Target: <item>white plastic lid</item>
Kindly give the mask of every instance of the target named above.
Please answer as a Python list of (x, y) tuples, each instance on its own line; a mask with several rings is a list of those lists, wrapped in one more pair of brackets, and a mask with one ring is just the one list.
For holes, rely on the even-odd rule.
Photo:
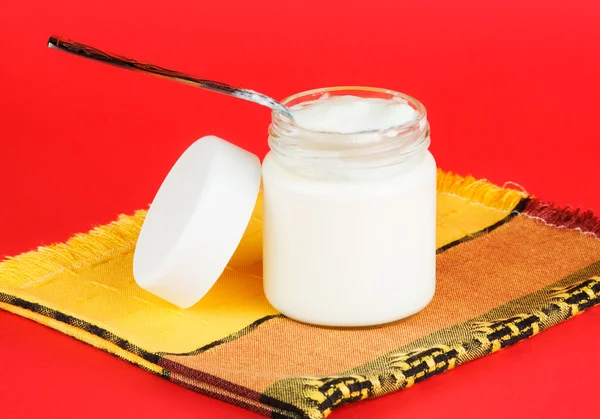
[(207, 136), (196, 141), (185, 151), (172, 168), (157, 193), (144, 221), (136, 246), (133, 263), (134, 278), (140, 287), (182, 308), (188, 308), (200, 300), (210, 289), (223, 272), (241, 240), (252, 214), (260, 188), (261, 166), (257, 156), (215, 136)]

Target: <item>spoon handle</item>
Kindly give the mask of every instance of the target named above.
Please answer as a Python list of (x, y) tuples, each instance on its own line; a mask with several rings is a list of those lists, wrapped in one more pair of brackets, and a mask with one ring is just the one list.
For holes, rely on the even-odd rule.
[(232, 96), (260, 104), (268, 107), (292, 119), (289, 109), (272, 98), (261, 93), (252, 90), (235, 87), (221, 82), (197, 78), (186, 74), (161, 67), (153, 64), (142, 62), (122, 56), (106, 52), (93, 47), (69, 40), (65, 40), (59, 37), (49, 37), (48, 44), (48, 48), (54, 48), (80, 56), (134, 71), (138, 71), (152, 74), (197, 87)]

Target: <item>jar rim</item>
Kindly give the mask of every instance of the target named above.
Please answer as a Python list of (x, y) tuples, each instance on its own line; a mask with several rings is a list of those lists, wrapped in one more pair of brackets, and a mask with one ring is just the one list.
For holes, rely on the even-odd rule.
[(276, 154), (284, 158), (313, 164), (326, 163), (330, 168), (337, 165), (347, 167), (380, 167), (406, 161), (421, 151), (427, 149), (430, 143), (429, 126), (425, 107), (416, 99), (402, 93), (387, 89), (357, 86), (341, 86), (316, 89), (298, 93), (283, 100), (282, 103), (287, 105), (306, 104), (319, 99), (326, 93), (333, 93), (333, 95), (354, 94), (360, 97), (389, 99), (398, 98), (404, 101), (416, 110), (417, 116), (412, 122), (383, 129), (357, 132), (353, 133), (323, 132), (303, 128), (295, 124), (291, 119), (275, 110), (272, 115), (272, 122), (269, 128), (269, 147)]
[[(398, 98), (404, 100), (417, 111), (417, 117), (413, 120), (407, 123), (391, 126), (384, 129), (376, 129), (363, 131), (349, 134), (358, 139), (362, 136), (367, 136), (372, 137), (373, 134), (378, 134), (385, 137), (387, 133), (393, 132), (399, 134), (403, 131), (409, 131), (415, 127), (423, 124), (427, 117), (427, 112), (425, 106), (417, 99), (409, 95), (389, 89), (365, 86), (335, 86), (328, 87), (320, 88), (299, 92), (280, 101), (281, 104), (286, 105), (298, 99), (335, 92), (345, 91), (349, 93), (354, 92), (373, 93), (381, 95), (388, 95), (392, 98)], [(276, 110), (273, 110), (271, 116), (273, 122), (277, 124), (282, 124), (287, 127), (292, 128), (298, 133), (317, 134), (324, 136), (339, 136), (339, 133), (315, 130), (305, 128), (298, 125), (292, 120)]]

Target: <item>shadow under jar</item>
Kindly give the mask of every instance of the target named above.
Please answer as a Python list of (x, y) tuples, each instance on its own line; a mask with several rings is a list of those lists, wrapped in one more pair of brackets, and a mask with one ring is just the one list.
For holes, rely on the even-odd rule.
[(293, 108), (308, 106), (323, 96), (349, 95), (367, 98), (380, 98), (404, 101), (417, 111), (414, 122), (377, 131), (354, 133), (327, 133), (304, 129), (274, 111), (269, 129), (269, 152), (263, 161), (264, 248), (263, 252), (264, 288), (267, 299), (280, 312), (293, 319), (317, 325), (349, 327), (377, 325), (402, 319), (423, 309), (432, 299), (435, 289), (436, 162), (428, 149), (430, 142), (429, 127), (424, 106), (414, 98), (390, 90), (362, 87), (337, 87), (307, 91), (287, 98), (283, 103)]

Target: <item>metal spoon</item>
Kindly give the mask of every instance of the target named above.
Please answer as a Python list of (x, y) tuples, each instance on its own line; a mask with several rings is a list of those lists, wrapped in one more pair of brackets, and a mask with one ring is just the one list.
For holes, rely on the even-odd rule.
[(83, 57), (88, 58), (131, 70), (149, 73), (194, 86), (239, 98), (260, 104), (268, 107), (282, 114), (293, 121), (293, 116), (288, 108), (274, 99), (261, 93), (252, 90), (236, 87), (220, 82), (197, 78), (183, 73), (167, 69), (153, 64), (141, 62), (122, 56), (102, 51), (93, 47), (69, 40), (64, 40), (59, 37), (50, 37), (48, 41), (48, 47), (58, 49)]

